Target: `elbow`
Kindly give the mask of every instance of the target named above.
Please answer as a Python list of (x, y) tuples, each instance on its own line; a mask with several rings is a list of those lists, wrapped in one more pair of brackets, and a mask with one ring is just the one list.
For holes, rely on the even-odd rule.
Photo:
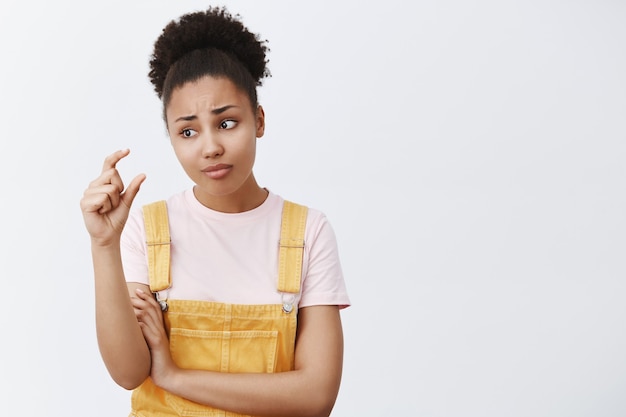
[(306, 415), (308, 417), (329, 417), (334, 407), (337, 397), (336, 393), (319, 393), (321, 394), (309, 400), (311, 400), (309, 404), (308, 411)]
[(127, 390), (133, 390), (141, 385), (145, 381), (146, 377), (142, 377), (127, 375), (112, 376), (114, 382), (121, 387)]
[(117, 385), (127, 390), (132, 390), (136, 388), (144, 382), (149, 377), (151, 368), (151, 360), (149, 353), (146, 355), (129, 355), (127, 356), (119, 355), (115, 358), (110, 355), (103, 355), (104, 362), (110, 376)]
[(307, 417), (329, 417), (331, 414), (334, 404), (333, 404), (328, 407), (324, 406), (325, 407), (321, 407), (311, 410), (311, 414), (307, 414)]
[(311, 414), (309, 414), (309, 417), (329, 417), (333, 408), (334, 404), (329, 407), (322, 407), (316, 410)]
[(109, 373), (114, 382), (121, 387), (127, 390), (132, 390), (138, 387), (146, 380), (149, 375), (150, 369), (128, 367), (124, 369), (116, 369), (118, 370), (109, 369)]

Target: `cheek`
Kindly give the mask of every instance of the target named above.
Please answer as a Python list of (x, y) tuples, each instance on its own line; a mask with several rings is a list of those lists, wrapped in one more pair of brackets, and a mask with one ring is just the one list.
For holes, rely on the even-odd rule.
[(256, 153), (256, 139), (255, 139), (251, 142), (246, 142), (246, 144), (242, 146), (240, 150), (240, 154), (245, 156), (246, 159), (252, 162), (254, 162), (255, 157)]
[(186, 165), (187, 163), (191, 158), (191, 151), (190, 147), (181, 146), (181, 144), (179, 143), (172, 142), (172, 147), (175, 155), (181, 165)]

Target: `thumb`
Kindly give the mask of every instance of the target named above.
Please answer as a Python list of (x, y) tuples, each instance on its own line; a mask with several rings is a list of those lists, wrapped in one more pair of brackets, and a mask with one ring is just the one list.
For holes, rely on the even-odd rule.
[(146, 174), (139, 174), (132, 180), (122, 195), (121, 198), (125, 205), (129, 207), (131, 206), (139, 190), (141, 185), (146, 178)]

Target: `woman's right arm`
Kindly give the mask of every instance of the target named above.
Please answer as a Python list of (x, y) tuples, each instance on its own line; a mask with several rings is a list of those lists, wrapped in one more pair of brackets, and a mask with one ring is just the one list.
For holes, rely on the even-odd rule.
[(121, 234), (129, 214), (131, 205), (145, 176), (139, 175), (133, 179), (126, 190), (115, 165), (130, 152), (127, 149), (110, 154), (104, 161), (101, 175), (91, 183), (85, 191), (80, 205), (86, 227), (90, 235), (95, 284), (96, 327), (99, 349), (104, 362), (111, 376), (116, 383), (127, 389), (133, 389), (143, 382), (150, 373), (151, 360), (149, 350), (138, 323), (130, 298), (122, 266), (120, 243)]

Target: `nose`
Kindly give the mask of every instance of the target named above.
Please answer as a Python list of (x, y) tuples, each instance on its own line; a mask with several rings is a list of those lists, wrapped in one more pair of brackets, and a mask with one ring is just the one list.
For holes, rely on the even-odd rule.
[(224, 153), (224, 149), (217, 133), (210, 132), (205, 134), (202, 143), (202, 158), (216, 158), (220, 156)]

